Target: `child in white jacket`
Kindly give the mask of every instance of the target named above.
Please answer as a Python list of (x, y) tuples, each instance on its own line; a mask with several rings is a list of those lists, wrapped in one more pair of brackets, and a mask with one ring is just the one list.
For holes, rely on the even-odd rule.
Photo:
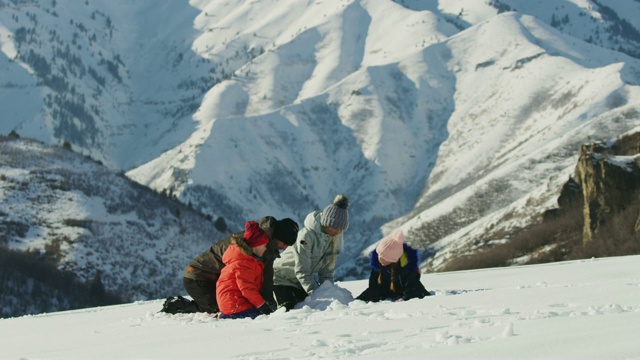
[(279, 306), (283, 306), (288, 310), (292, 309), (295, 305), (303, 300), (325, 281), (333, 282), (336, 260), (343, 243), (343, 233), (349, 226), (349, 216), (348, 211), (349, 201), (345, 194), (339, 194), (322, 212), (314, 211), (307, 215), (304, 222), (304, 228), (299, 231), (296, 243), (288, 247), (274, 263), (274, 293)]

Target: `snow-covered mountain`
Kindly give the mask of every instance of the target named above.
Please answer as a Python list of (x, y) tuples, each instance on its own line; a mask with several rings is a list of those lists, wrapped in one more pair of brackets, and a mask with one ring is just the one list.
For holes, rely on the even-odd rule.
[[(498, 1), (339, 0), (329, 1), (266, 0), (262, 1), (124, 1), (0, 0), (0, 134), (17, 133), (49, 143), (71, 142), (73, 148), (116, 169), (140, 183), (171, 194), (214, 218), (221, 217), (237, 229), (245, 220), (270, 215), (302, 220), (309, 211), (325, 207), (338, 192), (351, 197), (351, 223), (339, 271), (340, 277), (361, 277), (365, 271), (352, 261), (393, 228), (401, 226), (408, 234), (408, 241), (432, 255), (424, 266), (437, 271), (448, 258), (491, 242), (508, 240), (509, 232), (535, 220), (542, 211), (554, 206), (559, 190), (575, 166), (579, 144), (595, 139), (610, 139), (640, 126), (640, 32), (640, 2), (634, 0)], [(45, 239), (36, 236), (25, 238), (23, 246)]]
[[(29, 250), (43, 261), (58, 264), (61, 270), (73, 274), (72, 278), (88, 284), (98, 275), (100, 286), (127, 301), (158, 298), (182, 292), (182, 270), (191, 259), (223, 236), (224, 229), (209, 218), (178, 202), (144, 187), (90, 159), (64, 148), (46, 145), (35, 141), (0, 137), (0, 255), (8, 249)], [(55, 288), (49, 290), (44, 274), (38, 274), (39, 267), (27, 263), (7, 269), (8, 264), (0, 265), (0, 316), (69, 309), (62, 294), (59, 301), (54, 300), (58, 295)], [(42, 308), (33, 306), (42, 303)], [(46, 291), (35, 289), (44, 287)]]

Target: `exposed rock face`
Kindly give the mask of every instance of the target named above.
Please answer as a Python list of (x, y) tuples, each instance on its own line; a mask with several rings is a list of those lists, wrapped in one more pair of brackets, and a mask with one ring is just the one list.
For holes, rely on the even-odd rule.
[(561, 210), (567, 209), (576, 206), (583, 207), (583, 198), (582, 189), (579, 183), (572, 178), (570, 178), (564, 185), (561, 191), (561, 193), (558, 199), (558, 205)]
[(595, 143), (581, 145), (579, 158), (574, 175), (574, 179), (582, 190), (584, 219), (583, 244), (590, 242), (602, 223), (606, 221), (610, 214), (623, 209), (637, 197), (640, 186), (640, 154), (638, 154), (638, 133), (618, 140), (615, 144)]

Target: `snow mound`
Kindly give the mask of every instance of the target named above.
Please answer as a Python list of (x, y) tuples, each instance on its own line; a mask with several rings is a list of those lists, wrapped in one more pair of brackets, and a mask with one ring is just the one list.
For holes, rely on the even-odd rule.
[(315, 290), (312, 294), (303, 301), (297, 304), (293, 309), (301, 309), (305, 307), (316, 310), (335, 309), (348, 304), (354, 300), (352, 293), (348, 290), (326, 280), (320, 287)]

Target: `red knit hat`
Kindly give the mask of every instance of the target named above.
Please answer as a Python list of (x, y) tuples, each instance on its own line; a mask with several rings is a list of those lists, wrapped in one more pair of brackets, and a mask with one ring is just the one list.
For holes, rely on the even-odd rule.
[(266, 233), (260, 228), (258, 223), (254, 221), (248, 221), (245, 225), (245, 231), (243, 237), (247, 244), (252, 248), (269, 243), (269, 239)]
[(399, 230), (392, 233), (386, 237), (377, 245), (376, 250), (379, 260), (383, 266), (388, 264), (397, 262), (400, 258), (404, 252), (403, 245), (404, 241), (404, 237), (403, 233)]

